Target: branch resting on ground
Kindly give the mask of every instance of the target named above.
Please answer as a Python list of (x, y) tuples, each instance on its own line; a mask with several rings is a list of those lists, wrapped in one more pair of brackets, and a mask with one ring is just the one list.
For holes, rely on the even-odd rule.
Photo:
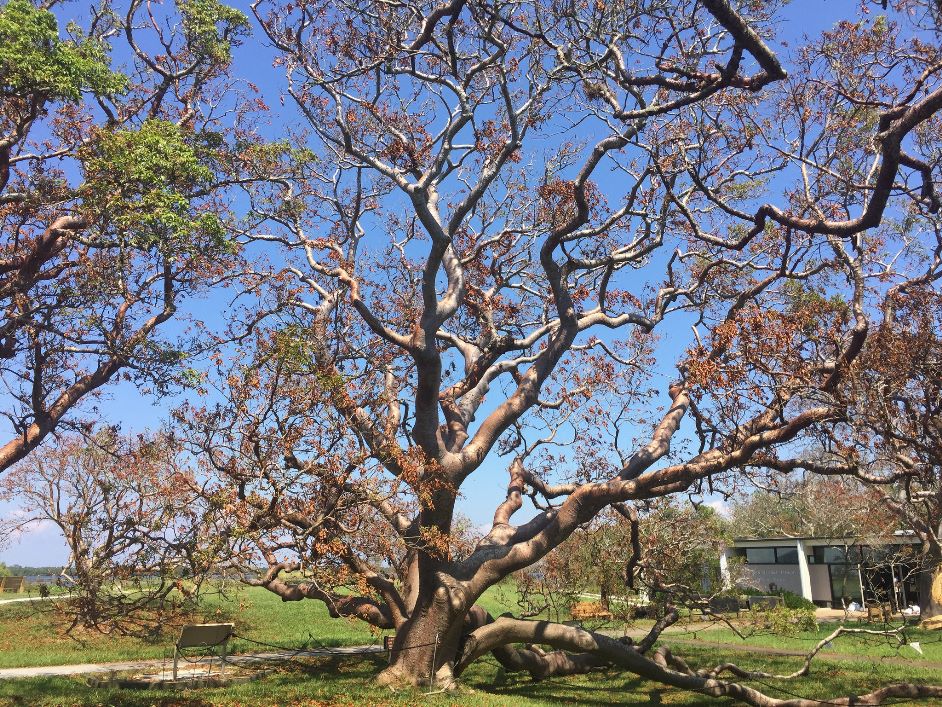
[[(800, 698), (778, 699), (745, 685), (719, 679), (715, 676), (724, 671), (741, 671), (741, 677), (779, 677), (744, 671), (729, 663), (709, 671), (696, 672), (666, 647), (658, 648), (650, 658), (628, 642), (586, 630), (546, 621), (526, 621), (502, 616), (493, 622), (475, 629), (468, 637), (462, 653), (455, 666), (455, 675), (459, 674), (478, 658), (491, 651), (501, 660), (497, 650), (510, 651), (509, 645), (516, 643), (548, 645), (560, 650), (549, 653), (530, 647), (509, 664), (501, 661), (507, 667), (530, 671), (536, 677), (570, 674), (607, 666), (623, 668), (641, 677), (669, 686), (692, 691), (713, 697), (730, 697), (758, 707), (818, 707), (824, 703), (832, 705), (876, 705), (893, 698), (942, 698), (942, 687), (907, 683), (893, 684), (863, 695), (821, 700)], [(806, 673), (811, 660), (829, 639), (823, 639), (806, 659), (806, 665), (799, 673)], [(853, 629), (839, 630), (831, 636), (859, 631)]]

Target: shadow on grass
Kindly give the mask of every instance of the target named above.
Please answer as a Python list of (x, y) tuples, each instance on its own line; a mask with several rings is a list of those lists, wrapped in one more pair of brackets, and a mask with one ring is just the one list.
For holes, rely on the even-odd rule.
[(410, 705), (488, 707), (507, 705), (543, 706), (564, 704), (597, 705), (644, 705), (657, 704), (692, 705), (723, 705), (728, 703), (670, 690), (668, 699), (662, 699), (662, 691), (636, 678), (620, 674), (596, 673), (564, 679), (537, 681), (518, 675), (506, 676), (502, 684), (493, 685), (498, 672), (496, 665), (484, 664), (473, 666), (456, 692), (439, 693), (429, 688), (394, 692), (375, 686), (373, 680), (385, 662), (378, 660), (351, 661), (320, 659), (292, 663), (255, 682), (223, 688), (209, 688), (194, 690), (93, 688), (78, 679), (46, 678), (0, 682), (0, 705), (13, 707), (67, 705), (78, 707), (117, 705), (132, 707), (207, 707), (211, 705), (291, 705), (295, 707), (323, 707), (327, 705)]
[[(570, 704), (595, 706), (610, 705), (732, 705), (728, 699), (716, 700), (704, 696), (658, 686), (627, 673), (607, 672), (538, 681), (516, 674), (507, 675), (493, 660), (478, 661), (465, 675), (457, 692), (439, 693), (428, 688), (393, 692), (375, 685), (374, 678), (386, 662), (380, 657), (360, 660), (332, 659), (298, 660), (278, 668), (258, 681), (229, 687), (186, 690), (93, 688), (75, 678), (42, 678), (0, 682), (0, 706), (31, 707), (114, 705), (137, 707), (288, 705), (295, 707), (323, 707), (331, 705), (401, 705), (490, 707), (508, 705), (536, 706)], [(829, 697), (853, 693), (898, 680), (934, 681), (934, 676), (879, 663), (843, 664), (820, 662), (808, 679), (792, 681), (762, 681), (752, 685), (775, 697), (802, 696)], [(695, 664), (706, 665), (732, 658), (744, 663), (756, 662), (750, 656), (694, 651), (687, 654)], [(762, 660), (764, 667), (783, 672), (788, 666), (787, 659)]]

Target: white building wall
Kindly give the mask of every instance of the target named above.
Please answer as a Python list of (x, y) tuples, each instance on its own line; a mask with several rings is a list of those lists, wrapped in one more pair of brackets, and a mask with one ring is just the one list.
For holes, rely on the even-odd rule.
[(811, 601), (813, 597), (808, 559), (806, 555), (807, 549), (802, 541), (798, 539), (797, 544), (798, 566), (801, 589), (800, 595), (805, 599)]
[(832, 601), (829, 571), (827, 565), (819, 564), (809, 566), (812, 596), (812, 601), (823, 601), (828, 602)]

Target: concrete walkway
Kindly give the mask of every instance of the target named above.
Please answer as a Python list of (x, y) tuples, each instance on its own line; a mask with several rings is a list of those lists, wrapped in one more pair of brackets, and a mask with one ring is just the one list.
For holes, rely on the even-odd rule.
[(10, 599), (0, 599), (0, 605), (28, 602), (54, 601), (72, 598), (70, 594), (65, 595), (52, 595), (44, 597), (33, 597), (29, 596), (25, 597)]
[[(167, 659), (149, 659), (145, 660), (105, 663), (97, 663), (11, 668), (0, 669), (0, 679), (10, 679), (97, 674), (106, 674), (122, 672), (147, 672), (166, 665), (169, 671), (172, 661)], [(227, 663), (246, 666), (261, 662), (284, 661), (297, 657), (349, 657), (381, 654), (385, 652), (381, 646), (369, 645), (316, 649), (286, 652), (271, 652), (252, 654), (244, 654), (227, 657)]]

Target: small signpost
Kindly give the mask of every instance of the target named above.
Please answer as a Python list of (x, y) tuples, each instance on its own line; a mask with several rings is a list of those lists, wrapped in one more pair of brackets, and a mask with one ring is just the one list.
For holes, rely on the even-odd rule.
[(173, 681), (178, 680), (178, 660), (182, 649), (203, 647), (208, 648), (220, 647), (220, 676), (223, 672), (226, 655), (227, 642), (233, 633), (234, 624), (228, 623), (219, 623), (215, 624), (192, 624), (183, 626), (179, 638), (174, 647), (173, 672)]

